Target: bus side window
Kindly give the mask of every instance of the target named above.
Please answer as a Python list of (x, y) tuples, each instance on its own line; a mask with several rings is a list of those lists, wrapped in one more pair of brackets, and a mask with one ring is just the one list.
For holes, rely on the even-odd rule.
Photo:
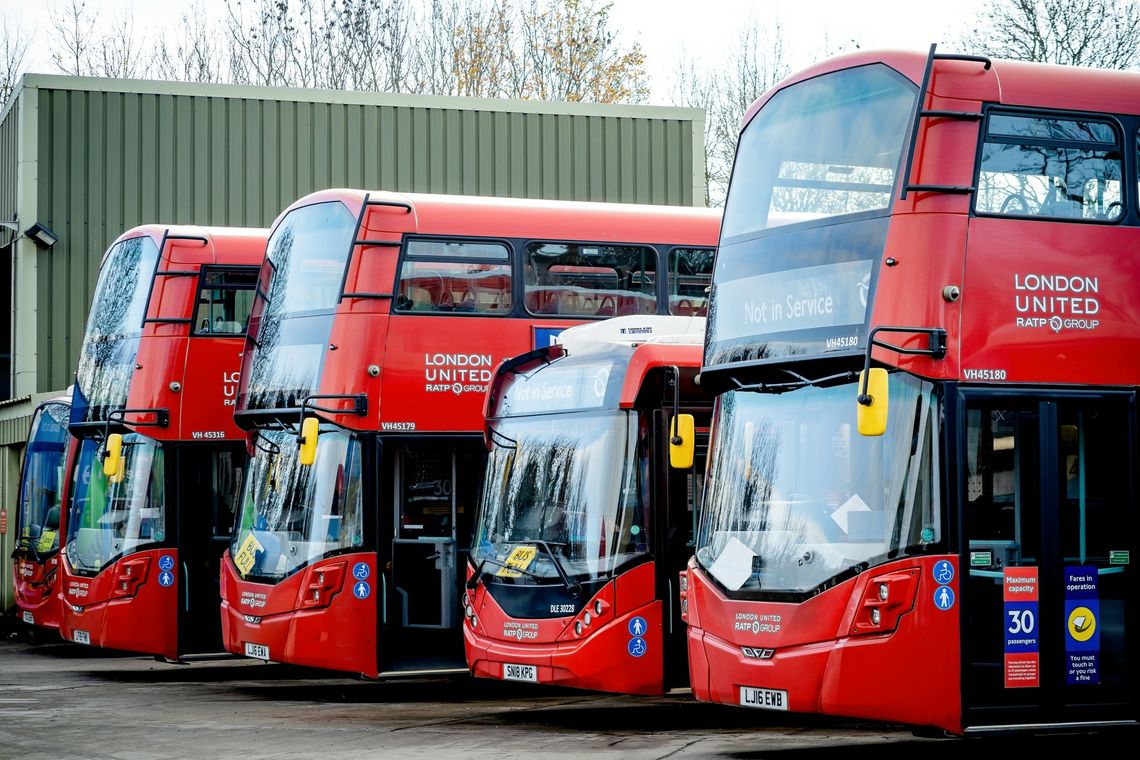
[(650, 247), (600, 244), (534, 243), (528, 245), (524, 254), (526, 305), (531, 313), (578, 317), (607, 317), (631, 314), (653, 314), (657, 312), (656, 287), (656, 251)]
[(715, 249), (675, 248), (668, 251), (668, 284), (669, 310), (671, 314), (686, 316), (707, 316), (709, 290), (711, 281)]
[(1123, 216), (1121, 147), (1115, 128), (1106, 121), (991, 111), (988, 117), (975, 199), (977, 213), (1039, 218), (1114, 221)]
[(251, 307), (253, 303), (258, 272), (257, 268), (233, 269), (220, 269), (212, 267), (202, 267), (196, 310), (193, 322), (194, 335), (244, 335)]
[(410, 239), (401, 265), (395, 307), (396, 312), (460, 313), (496, 316), (508, 314), (511, 308), (511, 270), (509, 249), (501, 243), (484, 241), (460, 240)]

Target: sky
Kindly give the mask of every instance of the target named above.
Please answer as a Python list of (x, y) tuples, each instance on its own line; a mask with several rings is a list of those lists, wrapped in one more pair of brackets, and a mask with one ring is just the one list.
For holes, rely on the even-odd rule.
[[(777, 22), (780, 26), (793, 71), (815, 62), (826, 48), (834, 50), (853, 41), (863, 49), (891, 47), (926, 51), (932, 42), (948, 43), (975, 25), (975, 19), (984, 6), (983, 0), (958, 0), (936, 3), (925, 0), (614, 0), (611, 12), (612, 26), (627, 43), (637, 41), (643, 47), (652, 87), (648, 103), (671, 105), (672, 82), (683, 54), (715, 72), (736, 40), (741, 26), (751, 18), (765, 25)], [(66, 0), (0, 0), (0, 18), (10, 25), (14, 19), (24, 34), (32, 33), (39, 37), (28, 69), (48, 73), (56, 71), (47, 55), (46, 36), (51, 33), (50, 8), (62, 5)], [(137, 26), (175, 28), (187, 3), (170, 0), (86, 0), (105, 17), (116, 18), (129, 12)], [(226, 12), (225, 0), (199, 0), (210, 17), (221, 18)]]

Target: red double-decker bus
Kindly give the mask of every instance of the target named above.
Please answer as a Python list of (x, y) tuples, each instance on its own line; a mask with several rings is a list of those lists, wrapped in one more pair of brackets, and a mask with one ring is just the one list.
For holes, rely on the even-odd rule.
[(386, 673), (445, 668), (464, 669), (461, 593), (484, 466), (482, 402), (498, 362), (541, 345), (572, 323), (619, 314), (661, 314), (699, 309), (707, 295), (693, 283), (694, 269), (708, 271), (720, 213), (702, 209), (331, 190), (301, 198), (278, 218), (267, 248), (242, 368), (237, 420), (248, 429), (252, 460), (230, 549), (224, 562), (222, 617), (229, 652), (376, 677)]
[(65, 467), (75, 449), (75, 441), (68, 432), (71, 397), (70, 392), (42, 403), (34, 409), (22, 466), (16, 519), (17, 533), (16, 547), (13, 553), (16, 607), (24, 623), (49, 628), (58, 628), (60, 615), (58, 558), (61, 536), (66, 528), (65, 509)]
[(686, 629), (677, 606), (676, 578), (693, 552), (694, 498), (700, 494), (711, 402), (693, 381), (701, 366), (705, 321), (702, 317), (630, 317), (570, 328), (560, 336), (558, 345), (537, 349), (499, 365), (488, 393), (485, 413), (489, 456), (464, 597), (466, 660), (474, 676), (637, 694), (660, 694), (670, 687), (687, 685)]
[(682, 578), (693, 692), (701, 700), (762, 708), (880, 719), (951, 732), (1131, 724), (1138, 719), (1136, 582), (1130, 559), (1137, 535), (1136, 457), (1138, 361), (1131, 348), (1140, 326), (1131, 291), (1137, 278), (1140, 75), (939, 54), (862, 52), (821, 63), (767, 92), (748, 112), (740, 138), (715, 267), (702, 385), (717, 394), (695, 558)]
[(174, 660), (187, 653), (222, 650), (217, 616), (219, 563), (232, 526), (247, 458), (243, 434), (233, 421), (245, 330), (268, 230), (145, 225), (126, 231), (111, 245), (103, 259), (80, 354), (69, 428), (80, 441), (70, 472), (66, 545), (62, 555), (62, 637), (74, 642), (143, 653)]

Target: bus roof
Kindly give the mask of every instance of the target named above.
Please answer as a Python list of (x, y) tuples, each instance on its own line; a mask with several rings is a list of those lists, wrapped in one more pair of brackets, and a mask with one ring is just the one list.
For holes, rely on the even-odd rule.
[[(202, 257), (194, 256), (192, 262), (201, 263), (218, 262), (217, 248), (224, 247), (233, 253), (226, 254), (227, 263), (238, 264), (260, 265), (265, 251), (265, 243), (270, 230), (263, 228), (229, 227), (186, 225), (167, 225), (150, 223), (133, 227), (120, 234), (108, 245), (101, 260), (101, 265), (115, 245), (125, 240), (141, 237), (149, 237), (159, 246), (164, 236), (199, 237), (208, 239), (210, 247), (210, 254), (207, 261), (201, 261)], [(161, 252), (168, 257), (168, 252)]]
[[(1003, 105), (1132, 114), (1140, 113), (1140, 73), (1083, 67), (994, 59), (988, 71), (978, 62), (942, 60), (936, 62), (931, 88), (936, 96), (999, 103)], [(767, 92), (750, 106), (743, 119), (742, 126), (748, 123), (759, 109), (779, 90), (796, 83), (831, 72), (880, 62), (897, 71), (917, 85), (921, 84), (928, 56), (927, 52), (912, 50), (867, 50), (830, 58), (794, 74)]]
[(554, 238), (621, 243), (635, 241), (666, 241), (678, 245), (714, 246), (719, 230), (721, 210), (702, 207), (487, 197), (438, 194), (401, 193), (335, 188), (305, 195), (286, 208), (274, 223), (274, 227), (293, 209), (322, 202), (341, 201), (357, 216), (366, 198), (409, 208), (414, 220), (409, 231), (493, 237)]
[(557, 344), (529, 352), (499, 365), (492, 380), (484, 411), (486, 418), (576, 410), (633, 408), (650, 371), (663, 367), (677, 367), (690, 378), (700, 370), (703, 354), (704, 317), (630, 316), (574, 326), (559, 335)]

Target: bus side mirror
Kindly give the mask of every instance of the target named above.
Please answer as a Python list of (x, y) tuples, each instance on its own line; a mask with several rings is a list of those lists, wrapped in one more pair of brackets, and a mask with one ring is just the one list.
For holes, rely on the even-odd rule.
[(115, 481), (121, 480), (120, 468), (122, 464), (122, 435), (118, 433), (108, 435), (105, 446), (103, 464), (103, 472), (105, 476)]
[(859, 373), (859, 395), (857, 399), (857, 428), (860, 435), (871, 437), (883, 435), (886, 429), (888, 416), (888, 374), (885, 368), (873, 368), (868, 371), (864, 388), (864, 372)]
[(315, 417), (309, 417), (303, 420), (300, 442), (300, 448), (299, 461), (302, 466), (311, 466), (315, 460), (319, 430), (319, 420)]
[(693, 465), (695, 446), (695, 422), (692, 414), (676, 414), (672, 417), (669, 452), (670, 456), (670, 466), (675, 469), (689, 469)]

